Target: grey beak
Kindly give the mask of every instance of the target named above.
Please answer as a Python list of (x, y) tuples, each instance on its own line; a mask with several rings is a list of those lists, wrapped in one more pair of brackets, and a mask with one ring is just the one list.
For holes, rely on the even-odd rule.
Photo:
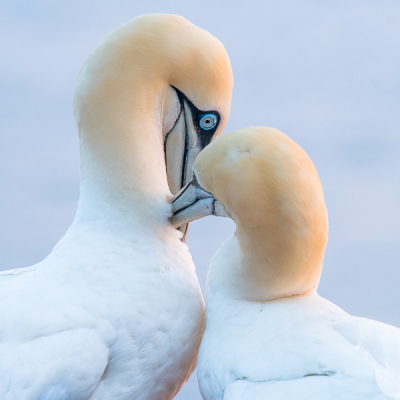
[(213, 195), (202, 188), (198, 182), (195, 176), (193, 176), (192, 180), (175, 195), (171, 201), (171, 203), (174, 214), (170, 219), (171, 224), (175, 227), (179, 227), (192, 221), (209, 215), (213, 215), (226, 217), (228, 216), (223, 205), (215, 199)]
[[(164, 144), (168, 183), (171, 193), (175, 195), (190, 181), (193, 176), (192, 167), (197, 156), (205, 146), (210, 143), (218, 127), (220, 118), (218, 112), (212, 111), (218, 120), (218, 124), (211, 129), (203, 129), (199, 124), (199, 120), (206, 112), (197, 109), (183, 93), (174, 87), (178, 96), (181, 108), (179, 116), (170, 132), (166, 136), (164, 140)], [(185, 241), (188, 228), (188, 224), (181, 223), (178, 229), (184, 233), (183, 241)]]
[[(165, 151), (167, 170), (167, 176), (170, 192), (174, 195), (184, 186), (189, 182), (193, 175), (192, 168), (194, 161), (203, 148), (205, 147), (198, 137), (197, 129), (194, 125), (192, 111), (187, 103), (184, 99), (181, 105), (182, 109), (179, 117), (174, 126), (165, 139)], [(211, 141), (211, 136), (210, 139), (205, 145)]]
[(184, 186), (182, 177), (183, 169), (183, 164), (185, 157), (185, 144), (186, 128), (185, 113), (181, 111), (180, 115), (174, 126), (165, 139), (165, 154), (167, 170), (167, 178), (169, 187), (172, 194), (175, 195)]

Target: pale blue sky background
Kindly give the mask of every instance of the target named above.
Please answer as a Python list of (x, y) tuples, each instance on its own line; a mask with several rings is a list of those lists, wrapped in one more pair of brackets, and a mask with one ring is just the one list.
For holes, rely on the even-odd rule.
[[(400, 2), (396, 0), (357, 0), (191, 1), (106, 1), (2, 0), (0, 7), (0, 269), (28, 266), (44, 259), (72, 221), (79, 192), (78, 140), (72, 113), (72, 90), (78, 71), (89, 54), (106, 34), (128, 20), (143, 13), (156, 12), (178, 13), (217, 36), (225, 45), (231, 58), (235, 79), (232, 113), (227, 131), (251, 125), (273, 126), (287, 133), (307, 151), (317, 166), (325, 191), (330, 220), (330, 238), (319, 293), (353, 314), (377, 319), (400, 327), (400, 24)], [(192, 224), (188, 242), (198, 269), (200, 281), (204, 283), (208, 261), (215, 250), (234, 230), (230, 220), (210, 218)], [(199, 400), (195, 376), (178, 396), (179, 400)]]

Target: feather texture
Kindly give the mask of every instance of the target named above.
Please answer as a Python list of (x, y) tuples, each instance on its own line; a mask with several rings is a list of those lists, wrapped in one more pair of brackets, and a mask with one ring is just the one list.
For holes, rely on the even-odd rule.
[(122, 400), (135, 399), (168, 400), (174, 397), (196, 367), (198, 350), (203, 331), (204, 303), (192, 260), (187, 247), (181, 240), (182, 234), (174, 229), (167, 219), (171, 214), (164, 148), (165, 130), (171, 129), (181, 111), (175, 88), (193, 101), (199, 109), (212, 109), (219, 113), (221, 121), (214, 134), (220, 134), (229, 115), (232, 86), (232, 75), (229, 59), (223, 45), (212, 35), (179, 16), (160, 14), (139, 17), (125, 24), (107, 36), (87, 60), (79, 74), (75, 90), (74, 109), (80, 140), (81, 162), (81, 194), (75, 219), (68, 231), (46, 259), (33, 267), (0, 273), (0, 398), (6, 400)]
[(204, 400), (317, 400), (400, 399), (400, 329), (371, 320), (351, 316), (316, 293), (328, 236), (328, 220), (322, 186), (315, 167), (303, 149), (281, 132), (273, 128), (251, 127), (225, 135), (204, 149), (195, 162), (194, 169), (199, 184), (221, 202), (237, 224), (237, 232), (216, 253), (209, 268), (206, 297), (206, 328), (200, 350), (198, 372), (200, 387)]

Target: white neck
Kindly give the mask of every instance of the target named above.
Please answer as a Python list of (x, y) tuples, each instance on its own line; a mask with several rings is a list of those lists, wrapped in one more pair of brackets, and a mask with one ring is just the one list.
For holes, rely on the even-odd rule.
[[(250, 301), (263, 302), (288, 297), (316, 293), (322, 269), (322, 261), (317, 267), (305, 272), (305, 278), (295, 270), (298, 265), (302, 271), (302, 264), (296, 265), (292, 274), (287, 272), (286, 268), (278, 266), (269, 265), (262, 251), (256, 251), (265, 248), (265, 242), (255, 243), (250, 252), (244, 252), (240, 237), (237, 231), (233, 236), (224, 243), (215, 255), (211, 263), (208, 274), (207, 301), (210, 301), (215, 293), (222, 292), (225, 298), (229, 298)], [(281, 268), (282, 274), (278, 276)]]
[(162, 128), (164, 99), (170, 89), (169, 84), (151, 74), (145, 79), (140, 76), (128, 79), (131, 72), (128, 68), (119, 73), (110, 68), (104, 68), (104, 73), (91, 74), (84, 69), (79, 76), (75, 96), (75, 115), (79, 131), (81, 163), (81, 197), (79, 203), (77, 219), (87, 219), (90, 215), (93, 219), (114, 217), (130, 226), (132, 222), (148, 227), (154, 227), (167, 224), (170, 211), (167, 198), (170, 193), (167, 181)]
[[(168, 219), (172, 211), (167, 200), (170, 193), (167, 182), (162, 133), (162, 109), (164, 90), (168, 85), (159, 86), (159, 90), (145, 91), (138, 87), (132, 91), (129, 101), (122, 96), (123, 101), (117, 101), (111, 96), (111, 102), (101, 113), (96, 103), (91, 105), (97, 113), (79, 109), (75, 112), (79, 128), (81, 161), (81, 192), (75, 219), (66, 236), (57, 247), (64, 246), (68, 248), (78, 242), (80, 237), (88, 238), (87, 247), (81, 251), (97, 251), (102, 244), (106, 246), (131, 247), (146, 246), (147, 242), (168, 243), (180, 247), (179, 233), (171, 226)], [(121, 87), (120, 92), (124, 93)]]

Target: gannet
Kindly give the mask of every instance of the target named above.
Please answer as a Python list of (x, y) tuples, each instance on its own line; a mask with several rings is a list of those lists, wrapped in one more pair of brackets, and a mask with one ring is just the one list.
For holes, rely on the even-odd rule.
[(4, 272), (0, 276), (0, 400), (77, 400), (172, 399), (194, 370), (203, 329), (204, 305), (194, 266), (186, 244), (181, 242), (182, 235), (167, 221), (172, 212), (168, 199), (191, 178), (193, 159), (212, 137), (221, 133), (229, 116), (233, 79), (229, 58), (222, 44), (210, 34), (178, 16), (159, 14), (139, 17), (120, 27), (106, 37), (85, 63), (78, 76), (74, 98), (74, 110), (80, 137), (81, 169), (81, 192), (77, 213), (71, 227), (45, 260), (32, 267)]
[(316, 168), (304, 150), (286, 135), (274, 128), (252, 127), (226, 134), (219, 138), (200, 153), (193, 167), (195, 175), (190, 183), (172, 200), (176, 214), (171, 220), (176, 225), (207, 215), (231, 217), (236, 224), (236, 232), (216, 253), (209, 268), (206, 295), (206, 327), (199, 354), (198, 375), (201, 392), (205, 400), (323, 400), (400, 399), (400, 329), (368, 319), (351, 316), (335, 305), (317, 294), (328, 236), (328, 218), (322, 186)]

